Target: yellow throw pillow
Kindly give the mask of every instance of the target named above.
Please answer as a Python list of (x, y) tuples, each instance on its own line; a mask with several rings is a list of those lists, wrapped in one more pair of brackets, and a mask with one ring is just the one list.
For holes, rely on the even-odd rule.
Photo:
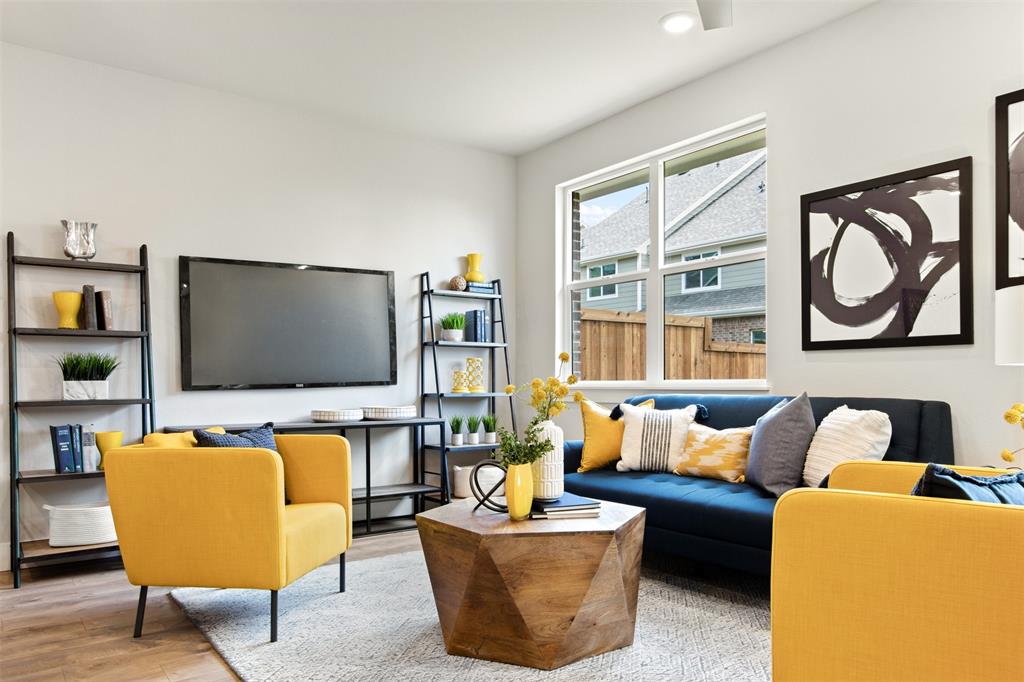
[[(197, 441), (192, 432), (164, 433), (157, 433), (153, 432), (145, 436), (143, 440), (144, 447), (159, 448), (189, 448), (197, 446)], [(226, 430), (222, 427), (216, 426), (203, 429), (211, 433), (224, 434)]]
[[(579, 473), (583, 473), (608, 467), (620, 459), (620, 455), (624, 432), (624, 419), (613, 420), (610, 416), (611, 411), (592, 401), (585, 400), (580, 403), (583, 424), (584, 442)], [(650, 399), (636, 406), (650, 409), (654, 407), (654, 400)]]
[(743, 482), (747, 464), (750, 442), (754, 427), (746, 427), (718, 430), (693, 422), (688, 431), (683, 459), (675, 469), (675, 473), (681, 475), (718, 479), (732, 482)]

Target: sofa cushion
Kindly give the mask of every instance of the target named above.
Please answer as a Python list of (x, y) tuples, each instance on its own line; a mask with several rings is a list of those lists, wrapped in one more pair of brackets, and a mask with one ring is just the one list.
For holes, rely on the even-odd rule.
[[(578, 469), (580, 473), (612, 466), (619, 460), (625, 424), (623, 419), (612, 419), (610, 410), (596, 403), (584, 399), (580, 404), (584, 438), (580, 465)], [(644, 408), (652, 408), (655, 402), (651, 400), (637, 406)]]
[(599, 499), (645, 507), (647, 511), (646, 525), (763, 549), (770, 549), (773, 510), (777, 501), (774, 496), (751, 486), (712, 479), (678, 476), (671, 473), (623, 472), (603, 470), (581, 474), (575, 473), (565, 475), (565, 488), (573, 493)]
[(751, 441), (746, 476), (747, 482), (775, 495), (779, 496), (801, 484), (807, 451), (815, 432), (815, 420), (809, 399), (805, 393), (798, 397), (781, 403), (757, 420)]
[(718, 479), (736, 483), (743, 482), (749, 451), (749, 445), (754, 427), (737, 428), (717, 430), (707, 426), (694, 423), (689, 426), (684, 453), (684, 458), (675, 469), (675, 474)]
[(673, 472), (682, 460), (689, 426), (693, 422), (697, 412), (697, 405), (690, 405), (683, 409), (665, 410), (652, 410), (644, 407), (622, 404), (624, 428), (620, 460), (616, 464), (616, 469), (621, 472), (634, 471), (648, 471)]

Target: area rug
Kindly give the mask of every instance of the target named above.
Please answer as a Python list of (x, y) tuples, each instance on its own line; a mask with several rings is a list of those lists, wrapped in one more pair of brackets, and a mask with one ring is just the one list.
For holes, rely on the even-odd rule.
[(338, 568), (330, 565), (319, 568), (279, 593), (279, 642), (269, 643), (269, 593), (265, 591), (180, 588), (171, 595), (236, 673), (245, 681), (293, 680), (515, 682), (530, 680), (572, 681), (591, 680), (770, 680), (769, 602), (762, 584), (740, 578), (730, 582), (697, 580), (645, 566), (640, 584), (636, 637), (633, 645), (547, 672), (446, 654), (422, 552), (410, 552), (381, 558), (348, 562), (346, 594), (337, 593)]

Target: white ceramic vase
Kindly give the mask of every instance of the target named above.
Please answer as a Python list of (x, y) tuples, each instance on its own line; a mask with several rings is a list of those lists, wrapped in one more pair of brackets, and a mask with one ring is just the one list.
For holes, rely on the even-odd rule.
[(460, 433), (456, 434), (451, 434), (451, 445), (455, 447), (463, 446), (464, 442), (464, 434)]
[(532, 470), (534, 499), (540, 501), (553, 501), (558, 499), (564, 494), (564, 431), (550, 420), (546, 420), (538, 423), (539, 438), (550, 440), (553, 448), (532, 464)]
[(457, 342), (463, 341), (464, 337), (464, 329), (441, 329), (441, 337), (442, 341)]
[(101, 381), (62, 381), (62, 398), (65, 400), (105, 400), (109, 398), (109, 382), (105, 380)]
[(497, 432), (484, 432), (484, 438), (483, 442), (486, 444), (497, 444)]
[(466, 443), (472, 445), (476, 445), (480, 443), (480, 437), (479, 432), (471, 432), (467, 434), (467, 438)]

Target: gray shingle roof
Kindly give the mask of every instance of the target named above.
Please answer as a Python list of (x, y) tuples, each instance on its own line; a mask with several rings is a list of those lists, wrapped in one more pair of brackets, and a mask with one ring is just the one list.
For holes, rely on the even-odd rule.
[[(745, 236), (765, 233), (764, 201), (758, 201), (757, 195), (764, 192), (766, 152), (761, 149), (665, 178), (665, 210), (667, 220), (673, 221), (668, 230), (667, 251), (674, 251), (701, 244), (726, 241)], [(582, 228), (581, 260), (586, 262), (633, 251), (647, 242), (649, 235), (648, 193), (644, 192), (595, 226)]]
[(695, 317), (720, 315), (758, 310), (763, 311), (765, 307), (765, 285), (705, 291), (696, 291), (692, 293), (666, 296), (666, 314), (686, 315)]

